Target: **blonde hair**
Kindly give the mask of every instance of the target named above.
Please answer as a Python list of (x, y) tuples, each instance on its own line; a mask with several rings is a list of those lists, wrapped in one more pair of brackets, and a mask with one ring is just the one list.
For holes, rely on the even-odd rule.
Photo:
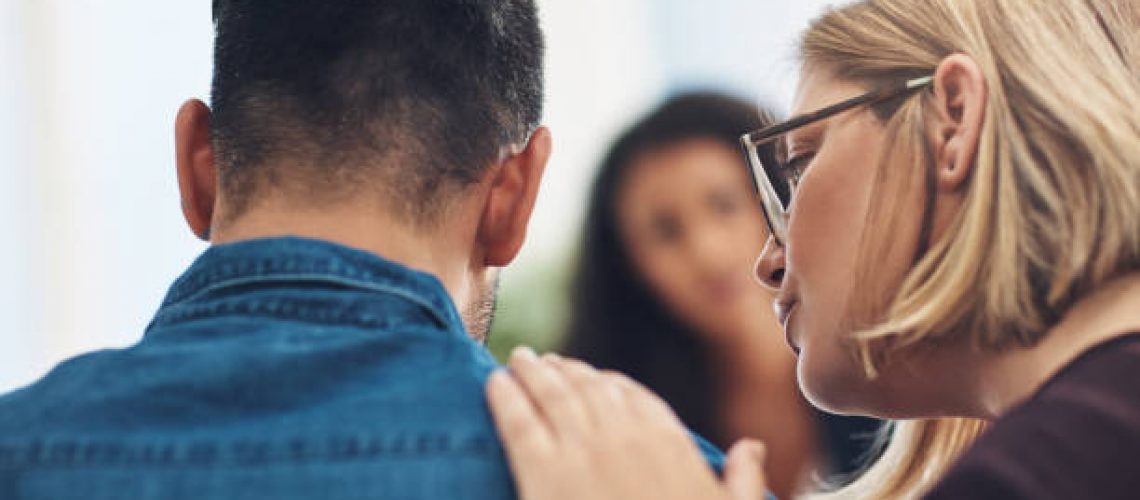
[[(962, 210), (942, 237), (922, 252), (889, 303), (876, 305), (877, 320), (854, 334), (856, 350), (870, 377), (893, 356), (912, 349), (935, 348), (943, 341), (968, 341), (976, 348), (992, 352), (1035, 345), (1075, 301), (1112, 279), (1140, 269), (1140, 114), (1140, 14), (1137, 2), (1105, 0), (866, 0), (826, 13), (807, 30), (801, 46), (804, 64), (828, 69), (838, 78), (878, 88), (932, 73), (945, 57), (959, 52), (970, 56), (983, 72), (988, 97), (978, 149)], [(920, 495), (985, 428), (984, 422), (968, 419), (940, 419), (896, 423), (885, 454), (860, 479), (835, 494), (847, 497), (893, 498)], [(886, 185), (882, 180), (905, 164), (924, 166), (928, 193), (933, 165), (923, 127), (930, 96), (908, 98), (883, 116), (892, 154), (880, 165), (876, 191)], [(864, 252), (873, 252), (886, 238), (874, 238), (864, 235)], [(871, 220), (889, 220), (889, 210), (872, 206)], [(876, 201), (891, 198), (876, 192)], [(871, 276), (870, 265), (859, 274)]]

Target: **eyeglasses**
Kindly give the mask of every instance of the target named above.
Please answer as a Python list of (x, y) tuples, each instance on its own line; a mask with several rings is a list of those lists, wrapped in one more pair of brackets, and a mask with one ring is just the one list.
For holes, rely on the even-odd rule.
[(772, 125), (744, 135), (740, 138), (755, 187), (760, 197), (761, 203), (770, 232), (777, 244), (782, 246), (786, 243), (788, 211), (805, 165), (798, 159), (789, 159), (784, 138), (787, 133), (863, 105), (874, 105), (903, 96), (910, 92), (927, 87), (933, 80), (932, 75), (907, 81), (899, 86), (876, 90), (812, 112), (794, 117), (784, 122)]

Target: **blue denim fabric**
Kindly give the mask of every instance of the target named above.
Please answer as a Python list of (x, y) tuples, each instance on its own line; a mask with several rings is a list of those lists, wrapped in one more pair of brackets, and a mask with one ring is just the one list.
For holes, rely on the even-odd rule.
[[(175, 282), (140, 343), (127, 349), (98, 351), (66, 361), (33, 385), (0, 397), (0, 499), (309, 499), (313, 498), (472, 499), (514, 498), (513, 484), (484, 402), (483, 382), (497, 365), (486, 349), (469, 339), (443, 285), (434, 278), (364, 252), (320, 241), (283, 237), (211, 247)], [(715, 468), (721, 465), (720, 452), (698, 440)]]

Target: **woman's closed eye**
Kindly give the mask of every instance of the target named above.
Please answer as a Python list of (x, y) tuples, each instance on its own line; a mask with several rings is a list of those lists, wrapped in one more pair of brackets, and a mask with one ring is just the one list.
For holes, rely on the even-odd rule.
[(726, 190), (720, 190), (712, 193), (709, 197), (709, 203), (716, 213), (722, 215), (729, 215), (737, 212), (740, 207), (744, 204), (746, 198), (743, 193), (734, 192)]
[(654, 217), (651, 223), (650, 234), (653, 241), (662, 244), (669, 244), (674, 242), (679, 239), (682, 231), (680, 223), (677, 218), (670, 215), (659, 214)]
[(790, 183), (792, 187), (799, 182), (811, 161), (814, 159), (815, 152), (807, 152), (805, 153), (797, 153), (790, 157), (784, 164), (782, 168), (785, 180)]

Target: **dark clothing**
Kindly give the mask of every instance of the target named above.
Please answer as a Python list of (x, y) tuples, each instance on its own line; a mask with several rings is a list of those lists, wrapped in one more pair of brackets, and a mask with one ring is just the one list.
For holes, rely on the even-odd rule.
[[(498, 366), (486, 350), (469, 338), (446, 291), (436, 278), (367, 253), (321, 241), (285, 237), (211, 247), (176, 281), (139, 344), (126, 349), (95, 352), (64, 362), (36, 384), (0, 397), (0, 499), (311, 499), (315, 498), (468, 499), (514, 498), (513, 483), (484, 401), (484, 380)], [(709, 460), (719, 465), (720, 453), (706, 446)]]
[(1033, 397), (997, 420), (928, 496), (933, 499), (1140, 499), (1140, 333), (1109, 340), (1083, 354), (1045, 384)]
[(826, 466), (824, 469), (833, 482), (841, 483), (853, 477), (869, 463), (878, 458), (876, 443), (883, 426), (883, 421), (872, 418), (837, 415), (821, 411), (815, 411), (820, 439), (821, 454), (824, 458)]

